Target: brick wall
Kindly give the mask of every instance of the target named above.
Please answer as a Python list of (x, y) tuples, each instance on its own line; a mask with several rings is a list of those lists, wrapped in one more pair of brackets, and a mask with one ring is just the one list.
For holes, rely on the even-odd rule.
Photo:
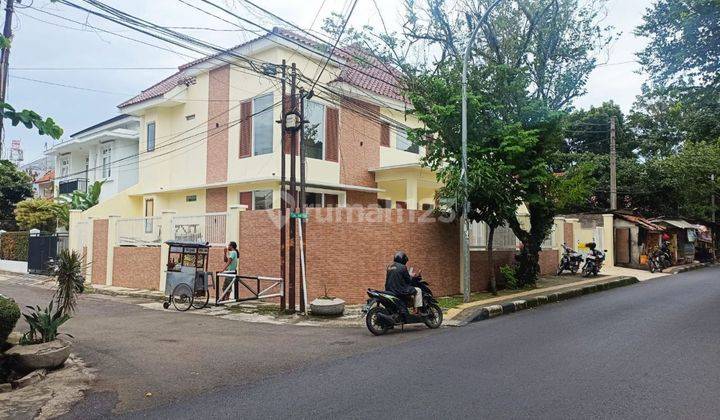
[(115, 247), (113, 254), (113, 286), (117, 286), (142, 289), (158, 290), (161, 273), (160, 267), (161, 251), (161, 247)]
[(375, 168), (379, 167), (380, 139), (380, 124), (368, 118), (362, 113), (371, 113), (375, 115), (379, 113), (379, 107), (355, 100), (343, 99), (340, 110), (339, 139), (340, 182), (344, 184), (375, 187), (376, 185), (373, 173), (369, 172), (368, 168)]
[(209, 71), (209, 88), (208, 97), (214, 99), (208, 102), (208, 114), (206, 151), (207, 155), (206, 172), (206, 181), (209, 183), (227, 181), (228, 151), (229, 94), (230, 66), (226, 65)]
[(107, 257), (108, 235), (108, 219), (99, 219), (93, 221), (93, 233), (92, 272), (92, 284), (105, 284), (107, 275)]
[(227, 212), (227, 187), (220, 187), (218, 188), (211, 188), (206, 190), (206, 212), (210, 213), (217, 212)]
[[(489, 287), (489, 273), (487, 261), (487, 251), (471, 251), (470, 255), (471, 259), (471, 286), (472, 290), (487, 290)], [(504, 265), (512, 265), (514, 261), (515, 250), (494, 250), (493, 256), (496, 280), (501, 288), (503, 285), (503, 280), (500, 274), (500, 267)], [(558, 261), (558, 250), (542, 250), (539, 255), (539, 259), (541, 275), (547, 275), (555, 273)]]
[(346, 204), (348, 207), (357, 205), (366, 206), (364, 207), (373, 206), (377, 206), (377, 193), (373, 193), (357, 191), (346, 191)]
[(564, 228), (563, 237), (564, 243), (568, 244), (568, 246), (573, 247), (574, 245), (574, 239), (573, 224), (571, 223), (566, 223), (564, 224)]

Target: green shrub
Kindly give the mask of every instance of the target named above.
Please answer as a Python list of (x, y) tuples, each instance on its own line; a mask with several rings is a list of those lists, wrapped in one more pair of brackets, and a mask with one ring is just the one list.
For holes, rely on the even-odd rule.
[(4, 343), (7, 339), (7, 338), (14, 328), (21, 315), (19, 307), (15, 301), (0, 295), (0, 343)]
[(29, 232), (6, 232), (0, 236), (0, 259), (19, 261), (28, 261), (29, 237)]
[(506, 288), (511, 289), (519, 289), (519, 280), (517, 276), (517, 269), (513, 266), (508, 265), (504, 265), (500, 267), (501, 276), (503, 276), (506, 286)]

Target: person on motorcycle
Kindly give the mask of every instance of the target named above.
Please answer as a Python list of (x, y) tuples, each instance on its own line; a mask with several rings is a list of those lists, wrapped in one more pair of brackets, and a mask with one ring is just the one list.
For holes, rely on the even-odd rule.
[(423, 305), (423, 299), (421, 289), (412, 286), (412, 277), (406, 265), (408, 261), (407, 255), (403, 251), (399, 251), (395, 254), (393, 262), (387, 268), (385, 290), (400, 298), (413, 298), (413, 313), (418, 314), (420, 309)]

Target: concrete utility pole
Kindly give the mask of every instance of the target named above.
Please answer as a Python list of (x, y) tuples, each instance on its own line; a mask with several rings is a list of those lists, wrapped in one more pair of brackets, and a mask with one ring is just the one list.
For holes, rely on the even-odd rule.
[[(5, 102), (9, 67), (9, 63), (10, 47), (9, 42), (12, 38), (12, 19), (14, 11), (14, 0), (7, 0), (7, 4), (5, 10), (5, 19), (3, 32), (3, 36), (7, 39), (8, 43), (2, 48), (2, 54), (0, 58), (0, 102)], [(4, 140), (5, 136), (3, 118), (0, 118), (0, 158), (2, 158)]]
[(285, 120), (287, 111), (286, 90), (286, 62), (283, 58), (282, 64), (281, 97), (281, 117), (279, 122), (281, 125), (281, 138), (280, 163), (281, 167), (280, 194), (281, 203), (280, 230), (280, 273), (283, 283), (283, 295), (280, 299), (280, 306), (282, 311), (286, 311), (286, 293), (287, 289), (286, 262), (286, 225), (287, 215), (286, 188), (285, 183), (286, 179), (285, 150), (287, 139), (287, 132)]
[[(290, 191), (292, 204), (291, 217), (289, 228), (290, 241), (289, 246), (289, 284), (288, 291), (289, 295), (287, 300), (289, 307), (289, 311), (293, 314), (296, 310), (296, 302), (295, 298), (296, 290), (296, 224), (294, 218), (298, 210), (298, 199), (296, 177), (297, 134), (294, 129), (290, 138)], [(292, 63), (291, 68), (291, 91), (290, 95), (291, 99), (291, 113), (297, 114), (296, 90), (297, 78), (296, 64)]]
[(711, 221), (716, 224), (716, 212), (715, 191), (715, 174), (711, 174), (711, 180), (713, 184), (712, 187), (711, 203), (712, 213)]
[(471, 50), (478, 32), (491, 12), (502, 0), (496, 0), (485, 12), (473, 30), (464, 51), (463, 59), (462, 80), (462, 104), (461, 125), (462, 157), (461, 180), (463, 199), (460, 222), (461, 226), (460, 233), (461, 265), (460, 263), (461, 284), (464, 302), (469, 302), (470, 298), (470, 267), (469, 244), (469, 227), (467, 216), (469, 210), (468, 193), (467, 162), (467, 67)]
[(617, 210), (617, 194), (616, 165), (616, 117), (612, 116), (610, 120), (610, 210)]

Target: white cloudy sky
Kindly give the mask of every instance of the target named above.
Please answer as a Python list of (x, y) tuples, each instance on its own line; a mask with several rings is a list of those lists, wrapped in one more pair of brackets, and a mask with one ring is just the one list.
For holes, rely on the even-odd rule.
[[(117, 104), (173, 72), (173, 68), (198, 55), (176, 46), (164, 45), (176, 52), (170, 52), (144, 45), (53, 16), (49, 13), (89, 24), (122, 35), (161, 44), (134, 32), (46, 0), (34, 0), (30, 8), (19, 8), (15, 22), (8, 96), (7, 100), (17, 108), (30, 108), (45, 116), (52, 116), (65, 130), (68, 135), (117, 114)], [(607, 22), (623, 33), (621, 38), (612, 46), (606, 59), (609, 65), (599, 67), (591, 75), (588, 86), (588, 94), (576, 101), (577, 107), (588, 107), (612, 99), (628, 111), (645, 77), (637, 73), (638, 67), (633, 61), (636, 53), (645, 43), (631, 33), (640, 22), (644, 10), (653, 0), (609, 0)], [(175, 0), (106, 0), (105, 3), (165, 26), (188, 26), (221, 29), (225, 31), (184, 30), (197, 37), (227, 47), (240, 43), (252, 35), (214, 17), (203, 14)], [(319, 9), (323, 5), (312, 29), (320, 29), (322, 18), (334, 11), (339, 12), (345, 4), (346, 0), (257, 0), (262, 6), (306, 29), (310, 27)], [(6, 139), (21, 139), (26, 162), (40, 156), (48, 139), (23, 128), (8, 127)], [(378, 14), (371, 0), (360, 0), (350, 22), (354, 27), (368, 24), (379, 26)], [(388, 23), (399, 19), (400, 0), (377, 0), (384, 18)], [(240, 0), (216, 0), (221, 4), (249, 17)], [(273, 20), (249, 16), (266, 27), (273, 27)], [(40, 81), (84, 88), (84, 90), (47, 84)], [(126, 67), (145, 68), (131, 70)]]

